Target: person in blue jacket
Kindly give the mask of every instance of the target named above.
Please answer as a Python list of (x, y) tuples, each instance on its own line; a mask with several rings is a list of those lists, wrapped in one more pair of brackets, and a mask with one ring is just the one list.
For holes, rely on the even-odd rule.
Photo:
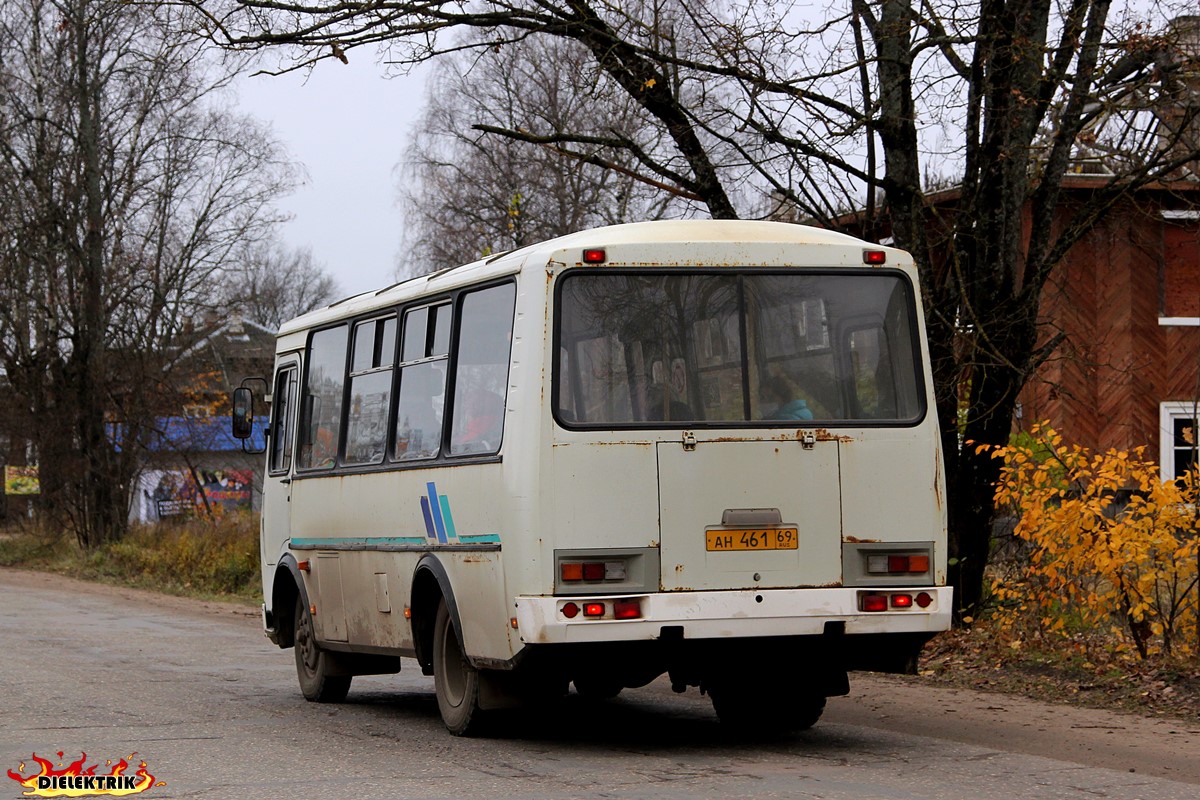
[(765, 413), (763, 418), (774, 420), (812, 420), (814, 416), (805, 399), (793, 397), (793, 393), (785, 379), (779, 376), (770, 376), (764, 380), (762, 387), (762, 393), (765, 399), (776, 404), (774, 409)]

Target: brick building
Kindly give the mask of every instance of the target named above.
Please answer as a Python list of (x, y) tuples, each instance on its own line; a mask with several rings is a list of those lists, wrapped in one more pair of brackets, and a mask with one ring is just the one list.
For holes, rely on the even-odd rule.
[[(1046, 332), (1062, 331), (1067, 336), (1055, 356), (1041, 367), (1022, 394), (1017, 425), (1024, 428), (1036, 420), (1048, 420), (1069, 441), (1096, 450), (1146, 448), (1146, 456), (1159, 462), (1165, 477), (1178, 475), (1193, 461), (1196, 404), (1200, 397), (1200, 181), (1186, 180), (1172, 184), (1146, 188), (1110, 211), (1059, 263), (1043, 291), (1041, 315)], [(1091, 191), (1097, 179), (1081, 176), (1067, 184), (1066, 197)]]

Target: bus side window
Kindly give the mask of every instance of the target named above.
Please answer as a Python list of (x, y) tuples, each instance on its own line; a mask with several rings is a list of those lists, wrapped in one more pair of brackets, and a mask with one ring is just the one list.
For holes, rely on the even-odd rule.
[(411, 309), (404, 317), (396, 430), (392, 453), (397, 460), (427, 459), (437, 457), (441, 448), (450, 329), (450, 304)]
[(331, 467), (336, 461), (341, 430), (348, 331), (346, 324), (313, 333), (310, 341), (308, 359), (308, 367), (303, 395), (305, 399), (300, 432), (301, 447), (297, 463), (300, 469)]
[(505, 404), (510, 356), (515, 295), (515, 285), (509, 283), (464, 294), (460, 304), (459, 334), (456, 361), (450, 449), (450, 455), (494, 454), (499, 451), (503, 432)]
[(363, 322), (355, 326), (353, 353), (350, 377), (350, 403), (344, 460), (345, 464), (377, 464), (382, 462), (386, 446), (388, 418), (391, 403), (392, 369), (395, 360), (396, 318), (392, 316)]

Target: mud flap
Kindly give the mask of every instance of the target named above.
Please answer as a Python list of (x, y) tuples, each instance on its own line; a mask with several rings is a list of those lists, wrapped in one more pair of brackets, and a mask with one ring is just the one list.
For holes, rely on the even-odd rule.
[(517, 708), (525, 704), (526, 695), (523, 691), (517, 676), (511, 672), (487, 669), (482, 669), (478, 671), (479, 683), (478, 705), (481, 710), (487, 711)]
[(351, 676), (385, 674), (394, 674), (400, 672), (401, 667), (400, 658), (396, 656), (350, 653), (331, 651), (325, 650), (324, 654), (326, 659), (326, 673), (331, 676)]

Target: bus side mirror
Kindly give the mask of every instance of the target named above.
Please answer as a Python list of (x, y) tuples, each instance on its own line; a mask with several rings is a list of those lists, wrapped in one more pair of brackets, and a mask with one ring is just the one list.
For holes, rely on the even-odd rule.
[(253, 426), (253, 395), (250, 389), (245, 387), (234, 388), (232, 400), (232, 434), (236, 439), (245, 440), (251, 437)]

